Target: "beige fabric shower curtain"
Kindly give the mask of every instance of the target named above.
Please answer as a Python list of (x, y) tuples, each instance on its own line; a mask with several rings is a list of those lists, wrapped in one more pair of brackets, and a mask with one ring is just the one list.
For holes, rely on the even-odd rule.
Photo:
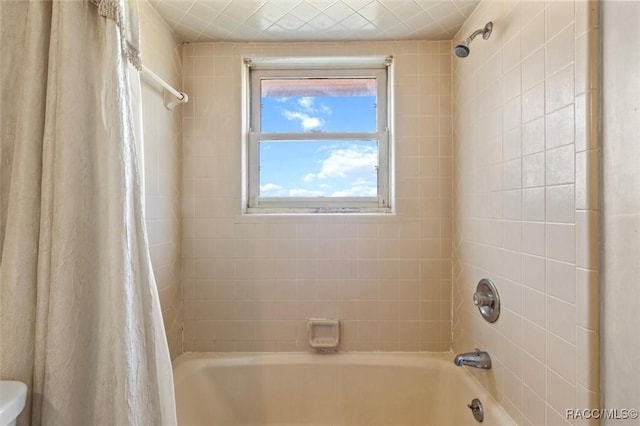
[[(0, 2), (0, 42), (2, 46), (0, 100), (0, 367), (0, 378), (25, 381), (30, 391), (30, 403), (19, 420), (20, 425), (176, 425), (171, 366), (160, 311), (159, 300), (149, 258), (143, 214), (141, 187), (135, 152), (136, 123), (132, 119), (126, 58), (122, 52), (121, 33), (114, 20), (104, 18), (90, 1), (5, 1)], [(113, 7), (123, 6), (125, 0), (111, 2)]]

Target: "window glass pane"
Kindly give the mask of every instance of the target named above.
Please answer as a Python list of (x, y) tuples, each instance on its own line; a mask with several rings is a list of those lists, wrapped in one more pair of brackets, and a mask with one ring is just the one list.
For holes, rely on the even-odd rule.
[(261, 132), (376, 132), (376, 78), (289, 78), (287, 79), (261, 79)]
[(259, 141), (260, 164), (259, 181), (259, 197), (377, 197), (378, 193), (377, 181), (378, 147), (376, 140), (355, 141), (323, 140), (303, 141)]

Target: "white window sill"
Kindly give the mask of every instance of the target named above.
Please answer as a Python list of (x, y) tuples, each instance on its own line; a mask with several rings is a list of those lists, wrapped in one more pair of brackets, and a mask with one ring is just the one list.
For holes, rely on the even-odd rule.
[(243, 215), (247, 216), (266, 215), (264, 216), (279, 215), (307, 215), (311, 216), (318, 215), (344, 215), (348, 216), (357, 215), (388, 215), (393, 214), (393, 209), (386, 207), (377, 207), (365, 208), (361, 207), (349, 208), (323, 207), (311, 207), (307, 208), (295, 207), (257, 207), (252, 208), (247, 208), (243, 214)]

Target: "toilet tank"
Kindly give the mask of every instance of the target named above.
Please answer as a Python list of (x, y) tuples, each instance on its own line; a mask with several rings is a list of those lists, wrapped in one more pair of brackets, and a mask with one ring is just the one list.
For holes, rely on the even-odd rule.
[(0, 380), (0, 426), (15, 426), (17, 418), (25, 407), (27, 392), (27, 387), (23, 382), (16, 381)]

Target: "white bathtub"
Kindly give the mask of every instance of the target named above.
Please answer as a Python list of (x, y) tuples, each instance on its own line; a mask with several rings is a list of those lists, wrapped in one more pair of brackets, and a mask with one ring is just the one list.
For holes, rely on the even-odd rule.
[(344, 353), (327, 355), (298, 353), (234, 353), (230, 354), (188, 353), (179, 357), (174, 363), (174, 375), (179, 426), (238, 425), (360, 425), (364, 426), (385, 425), (455, 426), (478, 425), (467, 406), (473, 398), (479, 398), (484, 405), (485, 415), (483, 425), (497, 426), (516, 425), (497, 403), (464, 369), (453, 364), (453, 354), (424, 354)]

